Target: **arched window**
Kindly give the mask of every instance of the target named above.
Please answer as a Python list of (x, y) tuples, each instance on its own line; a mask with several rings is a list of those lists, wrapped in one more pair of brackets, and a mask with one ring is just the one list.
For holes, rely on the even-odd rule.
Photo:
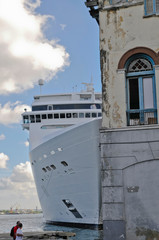
[(153, 124), (157, 123), (157, 116), (156, 95), (156, 91), (155, 80), (154, 67), (153, 69), (154, 64), (153, 60), (148, 56), (143, 54), (136, 54), (129, 58), (125, 64), (126, 74), (127, 99), (127, 125)]

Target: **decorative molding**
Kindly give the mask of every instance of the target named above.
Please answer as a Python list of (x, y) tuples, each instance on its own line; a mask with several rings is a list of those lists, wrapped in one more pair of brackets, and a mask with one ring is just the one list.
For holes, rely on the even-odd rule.
[(151, 57), (153, 60), (155, 64), (155, 65), (159, 65), (159, 53), (157, 53), (151, 49), (150, 48), (142, 47), (137, 47), (129, 50), (124, 54), (123, 55), (119, 61), (118, 68), (119, 69), (124, 69), (126, 61), (132, 56), (136, 54), (145, 54)]

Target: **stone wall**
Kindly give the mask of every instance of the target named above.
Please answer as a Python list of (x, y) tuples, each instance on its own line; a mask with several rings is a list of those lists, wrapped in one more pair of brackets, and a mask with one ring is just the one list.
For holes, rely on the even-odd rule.
[(103, 220), (104, 240), (115, 240), (119, 239), (136, 240), (154, 240), (159, 239), (159, 173), (159, 127), (154, 125), (153, 126), (133, 127), (117, 129), (101, 129), (101, 160), (102, 168), (101, 175), (102, 179), (103, 211)]

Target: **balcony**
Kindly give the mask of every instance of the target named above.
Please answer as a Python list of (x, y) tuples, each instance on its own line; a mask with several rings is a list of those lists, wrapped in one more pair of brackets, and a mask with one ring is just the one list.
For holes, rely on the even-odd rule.
[(157, 110), (155, 109), (147, 109), (145, 110), (131, 110), (127, 111), (127, 122), (128, 126), (143, 125), (157, 124)]

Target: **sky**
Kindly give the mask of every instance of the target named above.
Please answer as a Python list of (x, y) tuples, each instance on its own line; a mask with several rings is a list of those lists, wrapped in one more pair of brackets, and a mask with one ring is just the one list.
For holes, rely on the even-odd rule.
[(97, 22), (89, 14), (89, 10), (85, 5), (85, 0), (0, 0), (0, 209), (21, 208), (41, 208), (39, 203), (29, 160), (29, 134), (27, 130), (22, 130), (22, 122), (21, 115), (26, 107), (29, 110), (33, 100), (33, 95), (40, 95), (40, 88), (38, 84), (39, 79), (44, 79), (44, 85), (41, 90), (43, 94), (49, 94), (78, 91), (82, 89), (82, 82), (89, 82), (93, 79), (95, 91), (101, 92), (99, 49), (99, 28)]

